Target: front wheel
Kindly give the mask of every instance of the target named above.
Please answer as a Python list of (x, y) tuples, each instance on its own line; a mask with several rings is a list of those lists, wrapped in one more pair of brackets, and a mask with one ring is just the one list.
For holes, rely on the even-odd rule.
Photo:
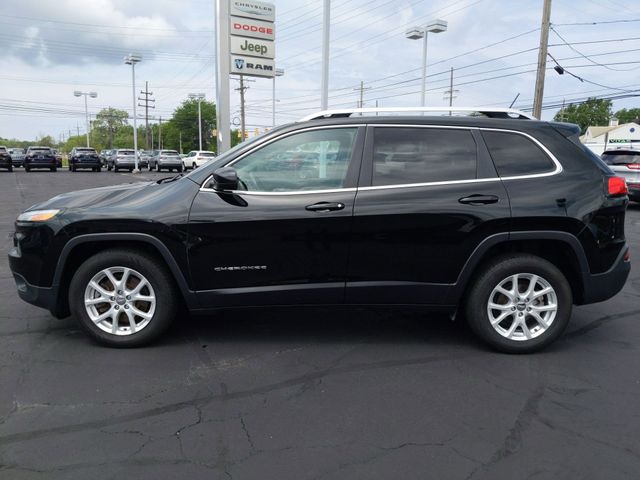
[(116, 347), (136, 347), (150, 343), (167, 329), (177, 310), (176, 290), (172, 277), (159, 261), (148, 254), (135, 250), (115, 249), (101, 252), (86, 260), (75, 273), (69, 288), (69, 303), (72, 313), (84, 331), (101, 344)]
[(197, 165), (194, 161), (192, 164), (192, 169), (196, 169), (197, 167)]
[(470, 327), (481, 338), (499, 351), (510, 353), (529, 353), (542, 349), (558, 338), (567, 326), (570, 318), (573, 300), (571, 288), (566, 278), (558, 268), (547, 260), (531, 255), (516, 254), (497, 258), (487, 265), (474, 280), (467, 297), (465, 311)]

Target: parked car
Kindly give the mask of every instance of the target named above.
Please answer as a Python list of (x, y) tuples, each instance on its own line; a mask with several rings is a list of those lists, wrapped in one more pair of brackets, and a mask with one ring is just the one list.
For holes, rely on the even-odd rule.
[(85, 169), (89, 168), (95, 172), (100, 172), (102, 165), (102, 163), (99, 156), (94, 148), (86, 147), (74, 147), (68, 157), (69, 171), (74, 172), (80, 169)]
[(183, 160), (183, 164), (185, 167), (185, 169), (194, 169), (199, 167), (216, 157), (216, 153), (209, 151), (190, 151)]
[(24, 160), (24, 167), (26, 172), (29, 172), (33, 169), (42, 169), (46, 168), (53, 172), (57, 171), (58, 162), (51, 148), (49, 147), (37, 146), (28, 147)]
[(112, 150), (110, 149), (104, 149), (100, 152), (99, 156), (101, 163), (102, 166), (106, 167), (108, 159), (111, 154)]
[[(625, 181), (579, 142), (579, 126), (538, 121), (520, 112), (504, 109), (475, 109), (472, 116), (384, 116), (348, 116), (363, 110), (323, 112), (249, 140), (183, 177), (67, 193), (31, 207), (18, 217), (9, 261), (21, 298), (63, 317), (71, 313), (85, 332), (104, 345), (137, 347), (156, 339), (177, 316), (179, 304), (199, 313), (229, 307), (284, 305), (409, 305), (451, 313), (452, 318), (465, 317), (478, 336), (501, 352), (534, 352), (558, 339), (569, 322), (572, 306), (604, 301), (622, 290), (630, 270), (630, 255), (624, 232), (627, 191)], [(320, 152), (309, 165), (299, 160), (310, 152)]]
[(13, 167), (22, 167), (24, 162), (25, 153), (25, 149), (21, 148), (9, 148), (8, 151), (11, 157)]
[(140, 150), (138, 153), (138, 167), (140, 170), (144, 168), (148, 168), (149, 163), (148, 156), (146, 153), (147, 151)]
[(12, 159), (7, 148), (4, 146), (0, 146), (0, 168), (5, 169), (6, 169), (10, 172), (14, 171), (13, 170), (13, 166)]
[(117, 149), (110, 158), (108, 162), (107, 168), (110, 172), (112, 169), (117, 172), (122, 169), (126, 169), (131, 173), (135, 167), (135, 153), (133, 149)]
[(613, 171), (618, 175), (625, 179), (629, 190), (629, 197), (631, 201), (640, 202), (640, 150), (636, 149), (625, 148), (621, 149), (606, 150), (601, 156), (604, 161), (609, 167)]
[(61, 168), (62, 166), (62, 154), (56, 149), (52, 149), (52, 153), (53, 153), (56, 160), (56, 164), (57, 168)]
[(175, 170), (179, 172), (183, 172), (183, 165), (182, 160), (176, 150), (157, 150), (149, 160), (149, 171), (154, 169), (159, 172), (164, 169), (170, 171)]

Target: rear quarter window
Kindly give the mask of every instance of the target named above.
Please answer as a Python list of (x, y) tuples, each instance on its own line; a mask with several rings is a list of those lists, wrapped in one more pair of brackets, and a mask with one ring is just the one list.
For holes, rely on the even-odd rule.
[(521, 134), (509, 132), (489, 131), (483, 130), (482, 135), (492, 157), (497, 171), (500, 177), (505, 177), (520, 176), (538, 174), (551, 172), (555, 169), (555, 165), (551, 159), (535, 142)]

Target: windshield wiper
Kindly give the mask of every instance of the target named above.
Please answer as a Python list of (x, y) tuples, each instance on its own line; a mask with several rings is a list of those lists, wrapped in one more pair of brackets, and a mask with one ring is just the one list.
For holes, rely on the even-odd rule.
[(177, 180), (185, 175), (181, 173), (177, 175), (172, 177), (167, 177), (160, 179), (156, 182), (157, 184), (168, 183)]

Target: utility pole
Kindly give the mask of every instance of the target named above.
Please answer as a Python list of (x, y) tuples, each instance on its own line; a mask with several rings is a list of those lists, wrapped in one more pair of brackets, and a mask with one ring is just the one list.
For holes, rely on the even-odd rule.
[(449, 90), (444, 91), (444, 98), (449, 100), (449, 105), (450, 109), (449, 112), (449, 116), (453, 115), (452, 114), (451, 108), (453, 99), (459, 91), (460, 90), (454, 90), (453, 85), (453, 71), (454, 71), (453, 67), (451, 67), (450, 74), (450, 85)]
[(77, 121), (77, 136), (80, 137), (80, 133), (79, 124)]
[(250, 82), (248, 81), (254, 82), (254, 80), (245, 80), (243, 75), (239, 75), (240, 87), (235, 89), (235, 90), (240, 92), (240, 99), (241, 107), (240, 105), (241, 113), (241, 143), (245, 138), (246, 123), (245, 102), (245, 91), (250, 87), (245, 86), (245, 82)]
[(183, 153), (182, 148), (182, 135), (180, 130), (179, 133), (179, 150), (181, 154)]
[(366, 87), (365, 89), (363, 81), (360, 82), (360, 87), (352, 90), (357, 91), (358, 89), (360, 93), (358, 105), (358, 108), (363, 108), (364, 104), (364, 90), (368, 90), (372, 88), (370, 87)]
[(158, 150), (161, 150), (162, 148), (162, 118), (160, 115), (159, 120), (159, 131), (158, 146)]
[(148, 87), (148, 81), (145, 81), (145, 90), (139, 93), (144, 97), (138, 97), (138, 101), (142, 102), (137, 105), (145, 108), (145, 141), (146, 149), (149, 150), (150, 149), (149, 138), (149, 108), (155, 109), (155, 99), (150, 98), (153, 94), (153, 92), (149, 92)]
[(539, 49), (538, 56), (537, 73), (536, 78), (533, 109), (533, 116), (540, 119), (542, 107), (544, 91), (544, 86), (549, 33), (551, 9), (551, 0), (544, 0)]

